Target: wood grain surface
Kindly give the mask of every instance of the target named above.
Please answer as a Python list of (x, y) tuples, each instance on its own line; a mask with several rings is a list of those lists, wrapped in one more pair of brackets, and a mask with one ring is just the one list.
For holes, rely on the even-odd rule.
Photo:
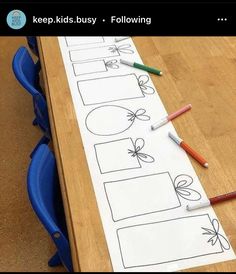
[[(192, 109), (187, 115), (183, 115), (172, 121), (180, 137), (205, 156), (210, 166), (206, 170), (190, 158), (193, 166), (208, 196), (211, 197), (235, 190), (236, 184), (236, 37), (134, 37), (132, 38), (143, 61), (147, 65), (163, 70), (163, 76), (150, 75), (168, 113), (172, 112), (185, 104), (192, 103)], [(64, 205), (65, 207), (74, 267), (74, 271), (113, 271), (94, 192), (70, 92), (58, 42), (57, 37), (39, 37), (40, 53), (46, 90), (46, 94), (52, 128), (53, 141), (58, 165)], [(236, 250), (236, 199), (227, 202), (215, 205), (214, 209), (231, 243), (233, 249)], [(236, 260), (194, 268), (187, 271), (222, 271), (227, 272), (236, 270)]]

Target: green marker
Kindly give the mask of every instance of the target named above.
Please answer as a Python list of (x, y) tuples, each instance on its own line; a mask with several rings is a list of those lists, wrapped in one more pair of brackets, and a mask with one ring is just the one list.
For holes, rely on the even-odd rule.
[(120, 59), (120, 63), (122, 63), (130, 66), (133, 67), (144, 70), (145, 71), (156, 74), (161, 76), (162, 75), (162, 71), (159, 70), (154, 68), (150, 67), (140, 64), (136, 63), (137, 62), (132, 62)]

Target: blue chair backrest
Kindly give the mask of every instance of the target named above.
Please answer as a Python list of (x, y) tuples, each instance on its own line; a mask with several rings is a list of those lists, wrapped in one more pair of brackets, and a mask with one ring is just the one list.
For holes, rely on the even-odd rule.
[(28, 51), (26, 47), (20, 47), (15, 54), (14, 58), (13, 59), (12, 66), (16, 77), (23, 87), (33, 96), (39, 93), (40, 91), (37, 86), (38, 80), (38, 68), (36, 64), (34, 62)]
[(69, 271), (73, 271), (69, 244), (64, 212), (61, 195), (55, 158), (53, 154), (50, 150), (47, 145), (44, 144), (39, 146), (33, 155), (28, 171), (27, 183), (29, 199), (30, 199), (32, 206), (39, 219), (46, 229), (57, 247), (57, 251), (63, 264)]
[(35, 55), (39, 57), (38, 46), (36, 36), (26, 36), (27, 42), (29, 47)]
[(41, 128), (46, 134), (46, 135), (50, 136), (50, 127), (48, 115), (47, 104), (45, 98), (41, 92), (40, 88), (38, 84), (38, 65), (34, 63), (34, 62), (28, 51), (26, 47), (20, 47), (17, 51), (13, 59), (12, 66), (15, 75), (17, 79), (24, 88), (31, 94), (33, 98), (33, 102), (34, 110), (38, 123)]

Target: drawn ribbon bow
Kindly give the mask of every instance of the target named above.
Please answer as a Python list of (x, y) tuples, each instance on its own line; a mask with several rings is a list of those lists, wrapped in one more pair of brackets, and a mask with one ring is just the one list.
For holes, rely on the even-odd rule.
[(129, 117), (128, 121), (132, 121), (133, 122), (136, 118), (143, 121), (147, 121), (150, 120), (150, 116), (146, 115), (145, 116), (146, 110), (144, 109), (138, 109), (135, 113), (130, 110), (129, 111), (127, 115), (128, 119)]
[(226, 238), (221, 234), (219, 232), (219, 223), (217, 219), (213, 219), (211, 223), (212, 223), (213, 229), (214, 230), (206, 228), (202, 227), (202, 228), (205, 232), (204, 231), (203, 235), (208, 235), (213, 236), (209, 238), (207, 242), (210, 242), (213, 247), (217, 242), (219, 242), (222, 249), (228, 250), (230, 249), (230, 245)]
[(144, 139), (140, 138), (136, 139), (136, 140), (134, 144), (134, 150), (128, 149), (128, 153), (131, 154), (132, 157), (136, 157), (140, 160), (147, 163), (151, 163), (155, 161), (153, 157), (147, 154), (139, 152), (143, 149), (143, 148), (145, 144), (145, 143)]
[(183, 199), (191, 201), (197, 201), (201, 199), (201, 194), (195, 190), (188, 187), (193, 184), (193, 178), (188, 175), (184, 174), (181, 174), (176, 177), (174, 181), (175, 189), (178, 195), (182, 197)]
[(110, 49), (111, 53), (115, 53), (115, 52), (119, 53), (132, 54), (135, 52), (131, 49), (130, 50), (131, 46), (130, 44), (124, 44), (122, 45), (118, 46), (120, 47), (115, 46), (115, 45), (108, 48), (109, 51)]
[(117, 65), (117, 60), (114, 59), (114, 60), (107, 61), (105, 64), (105, 66), (113, 69), (118, 69), (119, 67), (118, 63)]
[(146, 95), (152, 94), (156, 91), (151, 87), (147, 85), (147, 84), (149, 80), (149, 79), (148, 75), (142, 75), (138, 77), (138, 83), (141, 89), (143, 94), (148, 94)]

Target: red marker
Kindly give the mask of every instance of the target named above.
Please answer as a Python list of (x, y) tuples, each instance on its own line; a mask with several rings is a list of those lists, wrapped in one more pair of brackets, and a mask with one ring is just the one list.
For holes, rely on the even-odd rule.
[(202, 201), (194, 204), (188, 205), (187, 205), (186, 209), (190, 211), (196, 209), (205, 207), (216, 204), (217, 203), (221, 202), (235, 198), (236, 198), (236, 191), (233, 192), (221, 195), (205, 200)]
[(156, 123), (151, 126), (151, 129), (154, 130), (158, 128), (179, 116), (192, 108), (192, 106), (193, 105), (189, 104), (185, 106), (173, 113), (163, 118)]
[(194, 150), (188, 145), (180, 138), (176, 136), (174, 136), (170, 131), (169, 133), (169, 137), (176, 143), (181, 147), (196, 160), (204, 167), (207, 168), (208, 166), (208, 164), (206, 160), (198, 153)]

